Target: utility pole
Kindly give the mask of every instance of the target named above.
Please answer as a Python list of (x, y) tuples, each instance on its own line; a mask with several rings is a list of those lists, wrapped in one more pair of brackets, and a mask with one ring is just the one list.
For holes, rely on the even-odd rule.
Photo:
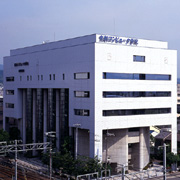
[(166, 180), (166, 146), (169, 146), (164, 143), (163, 146), (158, 146), (158, 150), (159, 148), (163, 148), (163, 180)]
[(78, 128), (82, 125), (80, 124), (73, 124), (73, 125), (75, 128), (76, 129), (75, 134), (75, 140), (76, 138), (75, 143), (75, 159), (77, 159), (78, 149)]
[(15, 153), (15, 180), (17, 180), (17, 153), (20, 152), (29, 151), (38, 150), (49, 149), (49, 147), (50, 143), (46, 142), (47, 143), (39, 143), (23, 144), (18, 144), (18, 142), (23, 142), (20, 140), (14, 140), (16, 141), (12, 141), (16, 144), (7, 145), (7, 142), (0, 142), (0, 154), (3, 153), (8, 153), (10, 152)]
[(52, 179), (52, 141), (50, 139), (50, 180)]
[(163, 180), (166, 180), (166, 144), (164, 142), (163, 149), (164, 150), (163, 157), (163, 161), (164, 171), (164, 175), (163, 178), (164, 176)]
[(50, 162), (49, 166), (50, 180), (52, 179), (52, 138), (55, 138), (57, 136), (55, 134), (57, 133), (53, 131), (49, 132), (46, 132), (45, 134), (50, 140), (50, 150), (49, 151), (50, 155), (49, 153), (50, 157)]
[(17, 180), (17, 140), (15, 140), (15, 180)]

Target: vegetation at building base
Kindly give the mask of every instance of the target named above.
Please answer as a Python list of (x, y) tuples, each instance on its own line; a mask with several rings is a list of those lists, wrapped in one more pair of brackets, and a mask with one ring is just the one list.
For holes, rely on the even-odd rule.
[(2, 129), (0, 129), (0, 142), (5, 141), (9, 141), (9, 136), (8, 132), (7, 132)]
[[(63, 174), (67, 174), (77, 176), (77, 175), (90, 173), (99, 172), (100, 172), (103, 168), (104, 170), (102, 162), (101, 164), (97, 157), (93, 158), (92, 158), (85, 156), (78, 156), (77, 159), (75, 159), (73, 154), (71, 150), (72, 150), (72, 144), (68, 142), (71, 140), (68, 138), (66, 138), (63, 145), (62, 146), (62, 150), (61, 152), (57, 152), (53, 154), (52, 155), (52, 163), (53, 169), (60, 170)], [(49, 165), (49, 153), (45, 153), (42, 158), (42, 162)]]
[[(180, 165), (180, 157), (179, 150), (177, 154), (175, 154), (172, 152), (171, 151), (171, 144), (168, 144), (168, 146), (166, 146), (166, 165), (167, 167), (171, 167), (172, 164), (175, 164)], [(152, 161), (156, 160), (154, 159), (162, 161), (161, 165), (162, 163), (163, 165), (163, 146), (162, 148), (156, 149), (153, 151), (156, 153), (152, 154), (151, 155), (151, 161)]]

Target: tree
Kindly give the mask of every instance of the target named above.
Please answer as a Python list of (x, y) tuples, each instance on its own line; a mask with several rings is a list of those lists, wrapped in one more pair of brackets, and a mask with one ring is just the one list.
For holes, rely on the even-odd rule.
[[(71, 151), (72, 148), (71, 143), (71, 138), (67, 137), (69, 138), (65, 138), (64, 142), (62, 146), (62, 150), (59, 152), (54, 153), (52, 156), (52, 164), (54, 169), (58, 169), (58, 171), (61, 167), (63, 173), (71, 175), (75, 175), (91, 173), (100, 171), (102, 169), (102, 165), (96, 156), (94, 159), (86, 156), (78, 156), (77, 160), (76, 158), (75, 160), (74, 157)], [(47, 154), (44, 154), (42, 159), (43, 163), (48, 164), (49, 164), (49, 153), (45, 153)]]
[(20, 130), (16, 127), (12, 127), (11, 129), (10, 127), (9, 133), (11, 141), (12, 140), (16, 140), (20, 139)]
[(172, 165), (170, 164), (178, 163), (180, 160), (180, 158), (178, 154), (175, 154), (171, 152), (167, 153), (167, 165), (170, 166)]
[(0, 142), (3, 141), (8, 141), (9, 140), (9, 136), (8, 132), (7, 132), (2, 129), (0, 131)]

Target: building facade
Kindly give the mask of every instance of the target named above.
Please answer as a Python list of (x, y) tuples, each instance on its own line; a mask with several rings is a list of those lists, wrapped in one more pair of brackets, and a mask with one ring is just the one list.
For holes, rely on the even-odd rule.
[(43, 133), (50, 131), (56, 131), (56, 145), (59, 150), (65, 136), (74, 134), (74, 130), (77, 125), (78, 154), (93, 157), (96, 155), (102, 160), (106, 162), (108, 161), (115, 164), (131, 164), (137, 169), (142, 169), (149, 161), (149, 126), (171, 125), (172, 131), (172, 151), (177, 153), (177, 106), (176, 108), (177, 96), (176, 90), (177, 84), (177, 54), (176, 50), (169, 50), (167, 42), (129, 38), (104, 35), (95, 34), (86, 36), (12, 50), (10, 52), (10, 56), (4, 58), (4, 122), (4, 129), (9, 130), (11, 122), (14, 122), (20, 130), (22, 139), (24, 143), (31, 142), (41, 142), (47, 140)]
[(180, 84), (177, 84), (177, 115), (179, 121), (180, 118)]

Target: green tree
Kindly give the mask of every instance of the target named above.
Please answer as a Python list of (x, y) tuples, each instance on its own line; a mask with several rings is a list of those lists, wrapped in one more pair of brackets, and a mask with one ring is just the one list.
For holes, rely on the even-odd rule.
[(167, 156), (167, 166), (171, 166), (171, 164), (178, 163), (180, 161), (180, 157), (179, 154), (175, 154), (171, 152), (168, 152), (166, 158)]
[(10, 140), (16, 140), (20, 139), (20, 131), (17, 127), (14, 127), (10, 128), (9, 132)]
[(9, 141), (9, 136), (8, 132), (7, 132), (2, 129), (0, 131), (0, 142), (3, 141)]
[[(61, 152), (57, 152), (52, 155), (53, 164), (53, 168), (58, 169), (62, 168), (62, 173), (68, 174), (71, 175), (75, 175), (91, 173), (99, 171), (99, 173), (102, 168), (102, 165), (98, 159), (97, 157), (93, 158), (90, 158), (86, 156), (78, 156), (77, 160), (76, 158), (75, 160), (74, 157), (71, 151), (72, 147), (71, 140), (73, 139), (69, 138), (65, 138), (64, 143), (62, 146), (62, 148)], [(49, 153), (45, 153), (47, 154), (44, 154), (42, 159), (43, 163), (48, 164), (49, 164)]]

